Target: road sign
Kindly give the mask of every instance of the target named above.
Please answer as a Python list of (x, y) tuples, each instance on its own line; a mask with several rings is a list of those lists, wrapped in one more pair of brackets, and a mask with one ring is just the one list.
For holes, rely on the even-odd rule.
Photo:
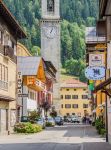
[(105, 66), (104, 61), (104, 55), (102, 54), (89, 54), (89, 66)]
[(18, 94), (18, 97), (28, 97), (28, 94)]
[(88, 78), (90, 80), (102, 80), (105, 76), (105, 67), (101, 67), (103, 66), (99, 67), (95, 66), (97, 67), (92, 67), (90, 66), (86, 68), (85, 73), (86, 78)]

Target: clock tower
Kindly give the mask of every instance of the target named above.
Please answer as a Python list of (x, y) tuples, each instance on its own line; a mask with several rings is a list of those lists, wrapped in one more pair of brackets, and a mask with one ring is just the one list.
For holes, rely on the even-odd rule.
[(56, 77), (57, 81), (58, 82), (54, 83), (53, 92), (53, 103), (56, 109), (59, 109), (60, 103), (60, 11), (59, 13), (60, 0), (41, 0), (42, 2), (42, 11), (41, 28), (41, 54), (43, 58), (47, 61), (51, 61), (57, 70), (57, 75)]

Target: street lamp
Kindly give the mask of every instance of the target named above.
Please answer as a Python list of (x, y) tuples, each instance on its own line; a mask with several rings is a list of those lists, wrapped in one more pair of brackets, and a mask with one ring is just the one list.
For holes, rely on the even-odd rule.
[[(94, 102), (94, 110), (96, 110), (96, 99), (97, 93), (94, 92), (93, 94)], [(96, 113), (95, 111), (95, 117), (94, 115), (95, 118), (95, 122), (96, 120)]]

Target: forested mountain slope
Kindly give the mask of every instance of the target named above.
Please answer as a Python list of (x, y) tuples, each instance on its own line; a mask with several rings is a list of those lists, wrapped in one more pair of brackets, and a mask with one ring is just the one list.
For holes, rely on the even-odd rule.
[[(95, 20), (97, 19), (98, 15), (98, 0), (60, 0), (61, 4), (61, 19), (63, 20), (61, 24), (61, 58), (62, 66), (67, 69), (66, 70), (68, 74), (71, 74), (76, 76), (80, 76), (81, 81), (82, 80), (86, 80), (84, 78), (84, 69), (85, 65), (84, 61), (85, 51), (85, 35), (84, 30), (85, 32), (85, 26), (90, 26), (95, 25)], [(22, 41), (32, 53), (32, 54), (36, 55), (36, 50), (40, 51), (40, 25), (39, 20), (41, 17), (41, 5), (40, 7), (41, 0), (4, 0), (5, 3), (8, 7), (15, 17), (23, 27), (25, 31), (26, 31), (28, 35), (28, 39), (23, 41)], [(78, 65), (79, 63), (79, 67), (78, 69)], [(77, 71), (74, 70), (76, 69)]]

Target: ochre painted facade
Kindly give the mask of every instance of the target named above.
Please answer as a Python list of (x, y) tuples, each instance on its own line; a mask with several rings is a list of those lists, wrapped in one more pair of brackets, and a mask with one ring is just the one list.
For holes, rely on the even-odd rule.
[(23, 44), (19, 43), (17, 43), (17, 56), (33, 56), (31, 54)]
[[(68, 88), (70, 87), (61, 87), (61, 92), (60, 90), (61, 96), (61, 105), (60, 114), (63, 116), (72, 115), (74, 114), (82, 117), (86, 115), (91, 115), (91, 111), (90, 102), (88, 99), (88, 97), (87, 97), (84, 99), (82, 99), (82, 95), (88, 96), (88, 90), (87, 86), (83, 87), (75, 87), (75, 84), (74, 87), (72, 83), (72, 87)], [(67, 104), (70, 104), (71, 106), (71, 108), (65, 108), (66, 103)], [(66, 95), (70, 95), (71, 97), (70, 99), (66, 99), (65, 97)], [(73, 99), (73, 97), (71, 96), (76, 95), (79, 97), (77, 99)], [(78, 108), (73, 108), (73, 105), (76, 104), (78, 105)], [(89, 107), (87, 108), (83, 108), (84, 103), (85, 104)]]

